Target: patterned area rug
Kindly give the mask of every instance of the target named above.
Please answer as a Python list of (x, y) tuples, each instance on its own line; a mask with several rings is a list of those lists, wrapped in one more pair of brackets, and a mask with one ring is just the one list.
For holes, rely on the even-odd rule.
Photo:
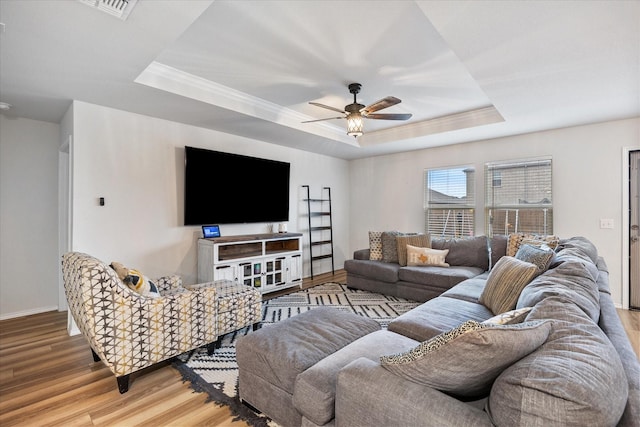
[[(330, 306), (377, 320), (384, 329), (391, 320), (419, 305), (413, 301), (357, 290), (348, 289), (345, 285), (334, 283), (326, 283), (308, 289), (268, 300), (263, 303), (261, 328), (320, 306)], [(189, 381), (194, 390), (207, 393), (210, 400), (222, 406), (229, 406), (236, 420), (243, 420), (253, 426), (265, 426), (274, 425), (269, 419), (260, 414), (256, 414), (240, 402), (237, 395), (238, 383), (238, 368), (236, 363), (235, 344), (238, 337), (251, 333), (251, 327), (247, 327), (224, 337), (221, 348), (216, 350), (212, 356), (208, 356), (205, 347), (179, 356), (172, 365), (181, 372), (184, 381)]]

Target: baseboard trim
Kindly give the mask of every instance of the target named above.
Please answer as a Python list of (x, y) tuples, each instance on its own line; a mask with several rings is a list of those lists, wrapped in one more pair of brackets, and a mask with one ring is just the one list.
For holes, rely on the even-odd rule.
[(16, 312), (0, 315), (0, 321), (5, 320), (37, 314), (53, 311), (58, 311), (58, 306), (52, 306), (48, 307), (44, 307)]

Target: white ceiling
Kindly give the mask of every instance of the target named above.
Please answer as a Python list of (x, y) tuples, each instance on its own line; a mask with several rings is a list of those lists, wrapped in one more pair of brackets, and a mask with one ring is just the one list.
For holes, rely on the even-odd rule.
[[(139, 0), (125, 22), (75, 0), (53, 1), (0, 0), (0, 22), (5, 25), (0, 37), (0, 101), (14, 105), (5, 115), (59, 123), (73, 99), (208, 128), (346, 159), (350, 159), (616, 119), (640, 116), (640, 1), (168, 1)], [(300, 123), (304, 121), (340, 115), (308, 104), (310, 100), (342, 109), (354, 100), (346, 86), (354, 81), (364, 85), (357, 101), (366, 105), (392, 94), (403, 102), (380, 112), (413, 113), (409, 122), (365, 120), (365, 135), (356, 139), (347, 136), (345, 120)]]

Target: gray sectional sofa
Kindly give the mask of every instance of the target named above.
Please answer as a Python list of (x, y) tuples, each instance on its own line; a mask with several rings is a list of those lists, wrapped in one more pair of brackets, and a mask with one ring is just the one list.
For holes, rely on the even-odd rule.
[[(240, 373), (240, 397), (251, 403), (255, 396), (272, 396), (260, 402), (258, 408), (283, 426), (576, 426), (637, 426), (640, 419), (640, 365), (617, 314), (610, 294), (606, 264), (590, 241), (580, 236), (560, 241), (550, 265), (538, 273), (512, 296), (514, 310), (495, 316), (486, 289), (494, 285), (496, 276), (516, 258), (497, 254), (494, 247), (494, 268), (463, 280), (391, 322), (385, 331), (368, 324), (359, 316), (342, 313), (333, 321), (333, 313), (319, 311), (311, 315), (302, 314), (239, 339), (237, 350)], [(379, 282), (388, 293), (398, 292), (399, 280)], [(352, 321), (366, 326), (367, 330), (346, 332), (345, 326)], [(285, 373), (291, 377), (290, 385), (283, 388), (276, 378)], [(515, 283), (524, 275), (504, 276)]]
[(461, 239), (431, 239), (431, 248), (441, 250), (448, 250), (447, 259), (450, 267), (430, 266), (401, 266), (398, 262), (397, 257), (389, 257), (389, 260), (370, 260), (370, 249), (364, 249), (356, 250), (352, 259), (345, 261), (344, 268), (347, 273), (347, 285), (352, 288), (381, 293), (422, 302), (438, 296), (455, 285), (465, 280), (475, 277), (487, 271), (500, 257), (506, 253), (507, 241), (507, 236), (497, 236), (490, 238), (483, 236)]

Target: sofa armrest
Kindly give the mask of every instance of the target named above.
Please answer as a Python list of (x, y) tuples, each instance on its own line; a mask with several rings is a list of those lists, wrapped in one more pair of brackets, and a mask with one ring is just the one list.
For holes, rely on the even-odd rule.
[(107, 303), (118, 309), (105, 311), (93, 321), (89, 322), (92, 327), (87, 338), (95, 352), (116, 376), (121, 376), (215, 341), (218, 337), (216, 291), (213, 287), (192, 290), (183, 289), (179, 292), (155, 298), (142, 296), (132, 291), (120, 293), (109, 293), (113, 299)]
[(360, 260), (369, 260), (370, 258), (370, 249), (366, 248), (368, 249), (361, 249), (354, 251), (354, 254), (353, 259)]
[(156, 279), (155, 282), (158, 286), (158, 290), (162, 293), (164, 291), (181, 288), (182, 286), (182, 280), (180, 276), (176, 275), (172, 275), (170, 276), (164, 276)]
[(488, 415), (483, 411), (432, 388), (413, 383), (391, 373), (378, 363), (365, 358), (359, 358), (343, 368), (338, 375), (337, 383), (335, 415), (336, 427), (347, 426), (440, 426), (447, 425), (470, 426), (492, 426)]

